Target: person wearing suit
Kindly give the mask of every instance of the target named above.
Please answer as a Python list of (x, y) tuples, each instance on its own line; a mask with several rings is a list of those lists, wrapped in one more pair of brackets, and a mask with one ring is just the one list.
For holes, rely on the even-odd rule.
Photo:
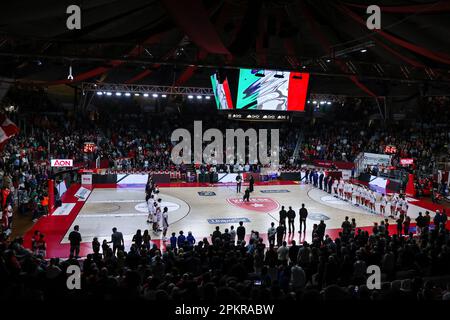
[(319, 177), (319, 189), (321, 189), (322, 191), (323, 187), (324, 174), (323, 170), (320, 170)]

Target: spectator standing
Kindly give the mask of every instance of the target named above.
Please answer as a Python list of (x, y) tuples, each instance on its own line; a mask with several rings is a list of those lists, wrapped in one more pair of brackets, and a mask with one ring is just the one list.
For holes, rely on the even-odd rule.
[(124, 251), (124, 240), (123, 235), (121, 232), (117, 231), (117, 229), (115, 226), (112, 230), (111, 241), (108, 242), (113, 244), (113, 255), (115, 255), (117, 251)]
[(189, 246), (194, 246), (196, 242), (194, 235), (193, 237), (191, 230), (190, 232), (189, 230), (188, 235), (186, 238), (187, 243), (188, 241)]
[(218, 226), (217, 225), (214, 232), (213, 232), (211, 236), (212, 237), (211, 239), (213, 244), (215, 241), (215, 239), (220, 239), (222, 238), (222, 234), (220, 230), (220, 227)]
[(99, 242), (97, 237), (94, 237), (92, 243), (91, 242), (93, 252), (96, 254), (98, 254), (100, 251), (100, 246), (101, 248), (100, 242)]
[(276, 229), (277, 245), (279, 248), (282, 244), (284, 236), (286, 233), (286, 227), (280, 223), (278, 227)]
[(302, 231), (302, 226), (303, 224), (303, 233), (307, 232), (306, 231), (306, 222), (308, 215), (308, 211), (305, 207), (305, 204), (302, 203), (302, 206), (299, 211), (300, 225), (299, 229), (299, 233), (301, 233)]
[(231, 225), (230, 228), (230, 242), (234, 245), (236, 241), (236, 230), (235, 230), (233, 225)]
[(278, 264), (280, 265), (287, 266), (288, 262), (289, 254), (289, 250), (287, 247), (287, 242), (285, 241), (283, 241), (281, 246), (277, 249), (278, 260)]
[(149, 230), (145, 229), (147, 230), (144, 230), (143, 237), (142, 242), (143, 240), (143, 246), (148, 250), (150, 249), (150, 245), (151, 237), (149, 233)]
[(287, 213), (288, 223), (288, 233), (290, 234), (295, 232), (295, 215), (296, 217), (295, 211), (291, 208), (293, 207), (289, 207), (289, 209)]
[(320, 220), (320, 222), (317, 229), (317, 234), (320, 240), (324, 240), (323, 239), (325, 235), (326, 227), (326, 223), (325, 225), (324, 220)]
[(239, 243), (245, 240), (246, 230), (244, 226), (242, 220), (241, 222), (240, 220), (239, 225), (236, 231), (238, 242)]
[(271, 226), (268, 230), (268, 236), (269, 246), (275, 244), (276, 233), (276, 227), (275, 229), (274, 224), (272, 221)]
[(142, 245), (143, 238), (142, 236), (142, 232), (139, 228), (134, 236), (133, 235), (132, 241), (136, 246), (137, 249), (140, 249)]
[(74, 258), (74, 256), (77, 260), (79, 258), (80, 246), (82, 240), (81, 235), (79, 231), (79, 226), (75, 224), (74, 229), (71, 233), (70, 233), (68, 238), (70, 243), (70, 258)]
[(185, 235), (184, 237), (184, 233), (183, 231), (179, 231), (179, 235), (177, 241), (178, 248), (182, 248), (184, 246), (186, 239)]
[(286, 226), (287, 213), (284, 206), (282, 206), (280, 211), (279, 212), (279, 222), (285, 226)]
[(177, 239), (176, 234), (174, 231), (171, 235), (170, 240), (169, 238), (170, 242), (170, 245), (173, 250), (176, 250), (177, 246)]
[(416, 234), (419, 235), (421, 234), (423, 229), (425, 226), (425, 219), (422, 214), (422, 212), (419, 212), (418, 217), (415, 219), (416, 223)]

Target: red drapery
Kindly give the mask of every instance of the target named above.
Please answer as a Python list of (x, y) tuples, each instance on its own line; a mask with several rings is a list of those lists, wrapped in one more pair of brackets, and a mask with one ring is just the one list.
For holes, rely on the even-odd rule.
[[(302, 9), (306, 16), (311, 29), (319, 40), (324, 49), (331, 48), (331, 45), (328, 40), (324, 35), (314, 24), (315, 22), (311, 15), (310, 11), (304, 3), (300, 3)], [(370, 96), (377, 97), (377, 95), (373, 92), (366, 86), (362, 83), (359, 80), (356, 76), (350, 74), (349, 78), (353, 83)], [(344, 73), (349, 71), (346, 65), (340, 60), (336, 59), (336, 63)]]
[[(436, 61), (447, 64), (450, 64), (450, 55), (442, 53), (434, 52), (428, 49), (396, 37), (388, 33), (381, 30), (375, 30), (374, 32), (380, 35), (391, 42), (407, 49), (411, 51)], [(346, 7), (341, 5), (337, 5), (337, 8), (359, 23), (365, 25), (365, 21), (352, 11)]]

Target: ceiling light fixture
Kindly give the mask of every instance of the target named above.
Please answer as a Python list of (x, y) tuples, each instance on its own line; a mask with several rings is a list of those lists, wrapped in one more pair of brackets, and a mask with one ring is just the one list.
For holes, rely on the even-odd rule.
[(72, 74), (72, 67), (70, 64), (69, 69), (69, 73), (67, 77), (68, 80), (73, 81), (74, 79), (73, 75)]

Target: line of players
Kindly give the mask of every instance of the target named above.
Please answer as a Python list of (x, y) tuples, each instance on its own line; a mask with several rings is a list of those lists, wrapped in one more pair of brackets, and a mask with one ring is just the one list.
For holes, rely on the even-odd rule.
[[(379, 212), (376, 207), (377, 199), (377, 193), (365, 186), (352, 183), (341, 178), (342, 179), (334, 179), (331, 187), (334, 196), (348, 202), (365, 209), (374, 214), (380, 214), (386, 217), (395, 218), (402, 215), (406, 217), (409, 205), (405, 195), (402, 195), (395, 193), (390, 196), (382, 194), (379, 201), (380, 207)], [(331, 189), (327, 191), (331, 194)], [(326, 184), (325, 186), (325, 192), (326, 190)]]
[(168, 218), (168, 207), (161, 208), (162, 198), (157, 198), (159, 193), (159, 189), (150, 176), (148, 180), (145, 188), (146, 198), (145, 198), (148, 208), (148, 212), (147, 223), (152, 224), (152, 230), (155, 235), (159, 235), (161, 231), (163, 236), (162, 241), (167, 241), (168, 240), (166, 236), (169, 225)]

